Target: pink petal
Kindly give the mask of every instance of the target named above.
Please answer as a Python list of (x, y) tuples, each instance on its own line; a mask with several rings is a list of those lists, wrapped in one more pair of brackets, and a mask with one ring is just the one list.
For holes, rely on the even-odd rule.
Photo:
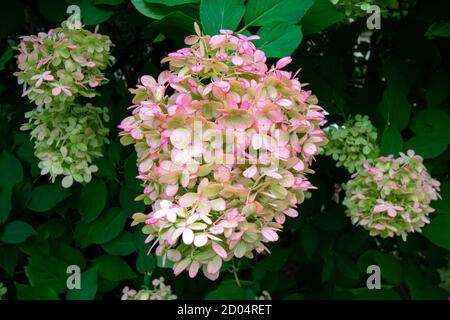
[(227, 254), (224, 248), (215, 242), (212, 242), (212, 248), (221, 258), (225, 259), (227, 258)]
[(298, 216), (299, 215), (297, 210), (293, 209), (294, 208), (290, 208), (284, 212), (284, 214), (290, 217), (294, 218)]
[(193, 261), (189, 269), (189, 277), (194, 279), (198, 272), (200, 267), (200, 263), (197, 261)]
[(188, 228), (186, 228), (183, 232), (182, 239), (183, 237), (183, 242), (188, 245), (192, 243), (194, 240), (194, 234), (192, 230)]
[(257, 172), (257, 167), (254, 165), (250, 167), (243, 172), (243, 176), (249, 179), (253, 177)]
[(277, 241), (279, 238), (277, 233), (273, 230), (269, 228), (263, 228), (261, 231), (261, 232), (263, 236), (267, 241), (272, 242)]
[(281, 69), (290, 63), (291, 63), (292, 60), (291, 57), (287, 56), (289, 57), (285, 57), (277, 61), (276, 65), (276, 69)]

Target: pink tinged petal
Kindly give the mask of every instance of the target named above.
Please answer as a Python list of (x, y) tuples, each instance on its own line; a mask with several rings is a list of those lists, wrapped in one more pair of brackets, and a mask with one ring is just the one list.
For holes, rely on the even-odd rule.
[(46, 73), (45, 71), (42, 77), (44, 80), (50, 81), (54, 80), (54, 78), (51, 74), (50, 71), (47, 71)]
[(272, 178), (277, 179), (282, 179), (283, 177), (282, 175), (276, 172), (269, 172), (267, 173), (266, 174), (266, 175)]
[(180, 198), (178, 202), (180, 206), (184, 208), (191, 207), (194, 203), (198, 201), (199, 197), (198, 194), (194, 193), (186, 193)]
[(284, 212), (285, 214), (286, 215), (293, 218), (297, 217), (299, 215), (297, 210), (293, 209), (294, 208), (290, 208)]
[(397, 213), (395, 209), (393, 208), (389, 208), (387, 211), (389, 216), (393, 218), (394, 217), (398, 214)]
[(292, 105), (292, 101), (288, 99), (281, 99), (277, 101), (276, 104), (280, 106), (287, 107), (291, 106)]
[(183, 241), (186, 245), (190, 245), (194, 240), (194, 234), (192, 230), (188, 228), (186, 228), (183, 232), (182, 237)]
[(378, 204), (380, 205), (376, 205), (373, 209), (373, 212), (377, 213), (382, 212), (387, 210), (387, 209), (386, 205), (382, 204)]
[(212, 274), (207, 271), (206, 265), (204, 265), (204, 267), (202, 269), (204, 274), (209, 280), (213, 281), (217, 280), (217, 277), (218, 279), (220, 273), (219, 272)]
[(378, 224), (376, 225), (374, 225), (373, 228), (379, 231), (381, 231), (385, 230), (385, 226)]
[(243, 172), (243, 176), (249, 179), (253, 177), (257, 172), (257, 167), (254, 165), (250, 167)]
[(200, 216), (201, 220), (202, 220), (206, 223), (208, 224), (212, 224), (212, 221), (209, 217), (205, 215), (202, 215)]
[(277, 233), (273, 230), (269, 228), (263, 228), (261, 231), (261, 232), (263, 236), (267, 241), (272, 242), (277, 241), (279, 238)]
[(61, 89), (60, 87), (56, 87), (52, 89), (52, 95), (56, 96), (60, 94), (61, 93)]
[(178, 250), (172, 249), (171, 249), (167, 251), (167, 257), (173, 262), (178, 262), (181, 258), (181, 254)]
[(316, 154), (318, 150), (315, 144), (311, 143), (305, 143), (303, 146), (303, 152), (308, 155), (312, 155)]
[(149, 87), (155, 86), (156, 85), (156, 81), (152, 76), (146, 75), (140, 78), (142, 85)]
[(200, 263), (197, 261), (193, 261), (189, 269), (189, 277), (194, 279), (198, 272), (200, 267)]
[(194, 241), (194, 245), (197, 247), (201, 247), (207, 244), (208, 238), (206, 234), (201, 234), (196, 236), (195, 235)]
[(182, 272), (188, 267), (191, 262), (190, 258), (186, 258), (181, 261), (174, 264), (174, 273), (175, 275), (179, 275)]
[(154, 235), (150, 235), (145, 239), (144, 243), (146, 243), (146, 244), (152, 241), (154, 237), (152, 236)]
[(197, 211), (202, 215), (208, 215), (211, 210), (211, 204), (208, 200), (204, 199), (202, 199), (199, 203)]
[(160, 207), (163, 208), (170, 208), (170, 207), (172, 204), (172, 202), (168, 200), (161, 200), (159, 204)]
[(287, 65), (292, 62), (292, 61), (291, 57), (287, 56), (289, 57), (285, 57), (277, 61), (276, 65), (276, 69), (281, 69), (285, 67)]
[(243, 59), (241, 57), (237, 56), (233, 56), (231, 60), (234, 65), (239, 66), (243, 64)]
[(199, 218), (199, 214), (194, 214), (192, 215), (188, 218), (186, 222), (188, 225), (193, 223), (197, 221)]
[(225, 200), (221, 198), (216, 198), (218, 199), (210, 200), (211, 208), (216, 211), (222, 211), (226, 209), (226, 204)]
[(224, 227), (222, 226), (216, 225), (212, 227), (209, 230), (209, 232), (216, 235), (219, 234), (223, 233), (224, 229)]
[(293, 167), (296, 171), (303, 171), (305, 168), (304, 162), (301, 160), (299, 160), (297, 164)]
[(173, 184), (175, 185), (167, 185), (165, 188), (165, 192), (167, 196), (171, 197), (175, 196), (177, 192), (179, 187), (178, 184)]
[(176, 241), (181, 234), (182, 234), (185, 229), (184, 227), (179, 227), (181, 228), (176, 229), (173, 233), (171, 237), (172, 240), (175, 241)]
[(176, 213), (174, 211), (170, 210), (168, 210), (166, 216), (167, 220), (170, 222), (174, 223), (176, 221), (177, 217)]
[(68, 87), (62, 86), (62, 89), (64, 93), (68, 96), (72, 96), (72, 92), (68, 89), (66, 88)]
[(224, 248), (215, 242), (212, 242), (212, 248), (221, 258), (226, 259), (228, 257), (226, 252)]
[(207, 265), (207, 269), (208, 273), (213, 274), (219, 272), (222, 265), (222, 260), (219, 256), (215, 256)]

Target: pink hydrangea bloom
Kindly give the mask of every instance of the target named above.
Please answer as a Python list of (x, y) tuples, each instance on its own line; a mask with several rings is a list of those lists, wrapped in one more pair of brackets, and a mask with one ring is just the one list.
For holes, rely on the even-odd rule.
[(299, 80), (283, 68), (291, 62), (291, 57), (282, 58), (272, 66), (267, 66), (264, 52), (257, 50), (251, 41), (255, 36), (236, 35), (226, 29), (216, 36), (202, 35), (196, 26), (197, 34), (186, 38), (187, 47), (171, 53), (161, 61), (169, 63), (169, 71), (162, 72), (157, 80), (147, 75), (142, 76), (138, 87), (129, 90), (134, 94), (131, 116), (125, 118), (119, 126), (122, 144), (135, 144), (139, 175), (144, 187), (143, 195), (137, 198), (153, 205), (153, 211), (147, 214), (135, 214), (133, 225), (144, 223), (143, 232), (150, 235), (157, 254), (172, 261), (175, 274), (187, 271), (192, 278), (200, 271), (211, 280), (217, 279), (223, 261), (234, 258), (253, 257), (254, 252), (268, 252), (266, 243), (278, 241), (286, 217), (298, 217), (295, 207), (304, 200), (304, 192), (313, 188), (306, 175), (313, 172), (309, 167), (321, 146), (327, 143), (322, 130), (325, 115), (315, 96), (305, 90)]

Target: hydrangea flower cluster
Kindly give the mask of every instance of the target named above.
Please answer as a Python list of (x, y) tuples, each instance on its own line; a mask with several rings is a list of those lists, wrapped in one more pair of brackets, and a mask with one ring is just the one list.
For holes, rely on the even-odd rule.
[(329, 142), (323, 149), (323, 153), (328, 156), (332, 156), (333, 159), (337, 161), (336, 167), (345, 166), (349, 172), (352, 173), (357, 169), (362, 168), (364, 161), (377, 157), (379, 154), (379, 148), (377, 142), (377, 130), (370, 121), (368, 116), (363, 116), (358, 114), (353, 118), (348, 119), (342, 126), (333, 125), (326, 128), (325, 132)]
[(439, 272), (441, 282), (440, 287), (450, 293), (450, 260), (448, 260), (447, 266), (438, 270)]
[(0, 282), (0, 300), (3, 300), (3, 296), (6, 295), (7, 291), (7, 288), (2, 285), (4, 284)]
[(134, 94), (132, 115), (124, 119), (119, 126), (122, 144), (135, 144), (138, 161), (139, 178), (145, 187), (143, 194), (137, 198), (153, 204), (153, 212), (135, 214), (133, 225), (144, 223), (143, 232), (148, 235), (147, 242), (154, 241), (157, 255), (174, 263), (173, 268), (176, 276), (185, 270), (194, 278), (200, 269), (211, 280), (217, 279), (223, 262), (234, 258), (253, 257), (253, 252), (268, 252), (267, 243), (276, 241), (287, 217), (297, 217), (296, 205), (303, 201), (305, 191), (314, 188), (305, 175), (314, 172), (308, 167), (327, 141), (321, 128), (325, 115), (317, 100), (291, 72), (281, 70), (292, 61), (290, 57), (282, 58), (272, 67), (267, 66), (264, 52), (256, 49), (252, 42), (257, 36), (234, 35), (232, 31), (222, 29), (219, 35), (203, 35), (196, 24), (196, 35), (189, 36), (184, 40), (188, 46), (170, 54), (162, 60), (169, 63), (170, 70), (162, 72), (157, 79), (147, 75), (143, 76), (137, 88), (129, 90)]
[(22, 125), (21, 130), (31, 130), (31, 136), (35, 141), (35, 155), (40, 161), (39, 166), (42, 175), (49, 174), (53, 183), (58, 175), (63, 175), (62, 186), (68, 188), (75, 182), (90, 182), (93, 174), (98, 168), (91, 164), (94, 159), (101, 156), (104, 143), (108, 143), (107, 135), (109, 131), (102, 123), (110, 120), (106, 108), (93, 107), (90, 103), (82, 105), (75, 102), (78, 97), (93, 98), (96, 94), (96, 88), (108, 81), (102, 71), (115, 60), (109, 53), (112, 44), (109, 37), (81, 29), (70, 29), (66, 20), (59, 28), (53, 29), (46, 33), (42, 32), (37, 35), (23, 36), (18, 47), (19, 53), (16, 57), (19, 71), (14, 73), (18, 79), (18, 83), (23, 85), (23, 94), (38, 106), (24, 115), (28, 122)]
[(422, 157), (415, 155), (413, 150), (409, 150), (406, 155), (400, 152), (400, 157), (396, 158), (391, 156), (366, 161), (363, 169), (358, 171), (345, 186), (346, 194), (343, 203), (347, 208), (347, 214), (351, 219), (352, 223), (359, 225), (370, 231), (370, 235), (374, 236), (379, 235), (384, 238), (386, 237), (401, 236), (405, 242), (409, 232), (421, 232), (422, 227), (430, 222), (428, 216), (434, 209), (430, 207), (430, 202), (439, 198), (440, 183), (431, 177), (423, 163)]
[(37, 108), (26, 113), (25, 117), (29, 121), (21, 126), (21, 130), (31, 130), (31, 136), (35, 143), (35, 155), (40, 161), (39, 166), (42, 175), (49, 174), (53, 183), (58, 175), (63, 175), (62, 186), (66, 188), (70, 187), (74, 182), (91, 182), (92, 174), (98, 170), (97, 166), (91, 164), (94, 159), (102, 156), (102, 150), (104, 143), (108, 143), (107, 135), (109, 131), (102, 123), (110, 120), (106, 109), (95, 107), (89, 104), (83, 105), (62, 105), (58, 108), (54, 107), (48, 108)]
[(123, 288), (121, 300), (176, 300), (177, 296), (172, 293), (171, 286), (164, 283), (165, 279), (161, 276), (159, 279), (155, 279), (152, 281), (153, 289), (142, 289), (137, 291), (128, 287)]
[(115, 60), (109, 53), (112, 44), (108, 36), (95, 33), (82, 29), (69, 29), (65, 20), (59, 28), (53, 29), (47, 33), (41, 32), (36, 35), (22, 36), (18, 49), (17, 61), (19, 70), (13, 74), (18, 77), (18, 83), (23, 85), (23, 95), (27, 97), (38, 106), (44, 105), (48, 106), (73, 101), (77, 96), (92, 97), (96, 95), (96, 88), (108, 81), (102, 71)]

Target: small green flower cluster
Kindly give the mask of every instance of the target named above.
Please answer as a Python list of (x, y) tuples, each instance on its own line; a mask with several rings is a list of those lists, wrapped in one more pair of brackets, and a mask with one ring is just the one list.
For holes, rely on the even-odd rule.
[(83, 105), (76, 102), (78, 97), (92, 98), (97, 95), (96, 88), (108, 81), (102, 71), (115, 60), (109, 53), (112, 44), (109, 37), (81, 29), (71, 29), (65, 20), (59, 28), (53, 29), (46, 33), (42, 32), (37, 35), (23, 36), (18, 47), (20, 53), (16, 56), (19, 71), (14, 73), (19, 84), (23, 84), (23, 94), (38, 106), (24, 115), (28, 122), (22, 125), (21, 130), (31, 130), (31, 136), (35, 143), (35, 155), (40, 161), (39, 166), (42, 175), (49, 174), (53, 183), (58, 175), (63, 175), (62, 187), (69, 188), (75, 182), (91, 182), (92, 174), (99, 169), (91, 164), (95, 158), (102, 156), (103, 144), (109, 142), (106, 137), (109, 131), (102, 123), (110, 120), (106, 108), (93, 107), (90, 103)]
[(450, 260), (449, 258), (446, 268), (442, 268), (438, 270), (440, 275), (440, 278), (441, 282), (440, 287), (450, 293)]
[(177, 296), (172, 293), (171, 286), (164, 283), (165, 279), (161, 276), (159, 279), (155, 279), (152, 281), (153, 289), (142, 289), (137, 291), (133, 289), (129, 289), (129, 287), (124, 287), (122, 294), (121, 300), (176, 300)]
[(42, 175), (49, 174), (53, 183), (57, 175), (64, 175), (62, 182), (63, 187), (68, 188), (75, 182), (90, 182), (93, 173), (99, 169), (91, 163), (94, 158), (101, 157), (103, 144), (109, 142), (106, 136), (109, 131), (102, 123), (110, 120), (106, 108), (97, 108), (88, 103), (84, 106), (75, 104), (49, 108), (37, 108), (24, 114), (29, 121), (21, 126), (21, 130), (31, 130), (31, 136), (35, 141), (35, 155), (41, 160), (39, 166)]
[(52, 29), (47, 33), (41, 32), (37, 35), (22, 36), (18, 48), (20, 52), (17, 56), (17, 60), (19, 71), (13, 74), (18, 77), (18, 83), (23, 85), (23, 95), (27, 97), (38, 106), (46, 105), (47, 106), (74, 101), (77, 96), (92, 97), (96, 95), (96, 87), (108, 81), (102, 71), (115, 60), (109, 53), (112, 44), (108, 36), (95, 33), (82, 29), (71, 29), (67, 27), (67, 22), (63, 22), (60, 28)]
[(0, 282), (0, 300), (3, 300), (3, 296), (6, 295), (7, 291), (7, 288), (2, 285), (4, 284)]
[(400, 152), (400, 157), (394, 159), (392, 155), (369, 160), (364, 163), (364, 168), (359, 170), (345, 186), (346, 194), (343, 204), (348, 208), (346, 212), (353, 224), (361, 225), (370, 232), (370, 236), (392, 237), (396, 235), (402, 237), (405, 242), (409, 232), (421, 232), (422, 227), (430, 222), (428, 216), (434, 210), (430, 205), (430, 201), (440, 199), (439, 190), (440, 183), (429, 175), (421, 157), (414, 154), (413, 150), (409, 150), (406, 155)]
[(333, 4), (337, 6), (339, 10), (345, 13), (349, 17), (356, 20), (358, 18), (363, 17), (367, 17), (374, 12), (368, 12), (371, 6), (378, 6), (383, 17), (387, 18), (390, 17), (399, 17), (400, 4), (398, 0), (330, 0)]
[(341, 126), (334, 125), (328, 127), (324, 130), (329, 141), (329, 143), (323, 147), (323, 153), (328, 156), (332, 156), (333, 159), (337, 161), (337, 167), (343, 166), (347, 168), (350, 173), (353, 173), (356, 169), (361, 168), (363, 163), (368, 159), (377, 157), (379, 153), (379, 149), (376, 141), (377, 139), (377, 130), (370, 121), (368, 116), (357, 115), (348, 120)]

